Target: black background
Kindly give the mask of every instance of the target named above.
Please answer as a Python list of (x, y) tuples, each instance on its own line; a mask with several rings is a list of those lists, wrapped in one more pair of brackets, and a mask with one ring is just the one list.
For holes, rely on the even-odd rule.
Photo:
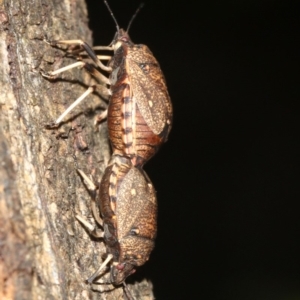
[[(156, 248), (147, 264), (141, 268), (130, 280), (139, 280), (145, 276), (153, 281), (157, 300), (174, 299), (300, 300), (300, 225), (298, 204), (299, 200), (299, 112), (297, 108), (299, 100), (299, 24), (300, 16), (299, 3), (288, 1), (247, 0), (241, 1), (226, 0), (196, 1), (148, 1), (132, 24), (130, 35), (134, 42), (148, 45), (161, 65), (165, 75), (174, 107), (174, 124), (169, 140), (158, 153), (145, 167), (156, 188), (159, 205), (159, 224)], [(102, 1), (89, 0), (88, 4), (91, 28), (94, 32), (95, 45), (108, 45), (115, 34), (115, 25)], [(141, 1), (108, 0), (121, 27), (126, 28), (129, 20)]]

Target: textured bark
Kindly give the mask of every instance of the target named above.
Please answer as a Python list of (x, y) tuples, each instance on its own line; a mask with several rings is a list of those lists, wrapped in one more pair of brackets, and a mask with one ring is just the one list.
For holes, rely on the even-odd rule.
[[(0, 299), (124, 299), (123, 288), (115, 288), (109, 285), (86, 285), (85, 280), (100, 266), (105, 248), (101, 241), (92, 239), (85, 229), (76, 221), (75, 214), (79, 214), (95, 224), (90, 207), (92, 199), (76, 171), (77, 167), (92, 175), (97, 183), (102, 175), (110, 155), (106, 123), (94, 128), (94, 118), (107, 104), (96, 94), (90, 96), (66, 118), (66, 122), (56, 129), (46, 129), (46, 125), (51, 123), (71, 103), (84, 91), (91, 81), (90, 76), (81, 70), (74, 70), (64, 73), (56, 81), (49, 81), (40, 75), (39, 70), (54, 70), (73, 61), (64, 57), (65, 53), (48, 45), (44, 40), (84, 38), (86, 42), (91, 43), (91, 34), (87, 26), (88, 21), (85, 3), (81, 0), (1, 0), (0, 5), (0, 20), (1, 24), (0, 51), (2, 65), (0, 72), (1, 93), (0, 100), (0, 174)], [(153, 299), (151, 283), (144, 281), (129, 286), (135, 299)]]

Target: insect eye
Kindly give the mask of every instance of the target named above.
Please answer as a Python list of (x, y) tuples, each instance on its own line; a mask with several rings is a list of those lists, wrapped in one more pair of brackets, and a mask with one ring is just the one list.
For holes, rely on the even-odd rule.
[(148, 72), (149, 74), (150, 68), (149, 64), (142, 63), (138, 65), (140, 66), (140, 67), (143, 71), (143, 72), (147, 74)]
[(135, 235), (134, 236), (139, 234), (139, 229), (137, 228), (131, 228), (130, 233), (131, 235)]

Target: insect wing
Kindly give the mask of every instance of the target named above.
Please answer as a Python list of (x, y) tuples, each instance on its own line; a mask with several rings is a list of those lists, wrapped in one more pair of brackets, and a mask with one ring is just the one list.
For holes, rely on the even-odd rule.
[[(141, 236), (145, 238), (154, 239), (156, 235), (156, 227), (157, 205), (155, 192), (152, 184), (149, 179), (145, 176), (143, 171), (136, 168), (131, 168), (130, 170), (123, 180), (120, 186), (117, 197), (118, 199), (116, 212), (118, 223), (118, 235), (123, 237), (129, 235)], [(126, 214), (121, 213), (126, 211)]]
[(165, 130), (167, 133), (166, 138), (171, 128), (172, 120), (172, 107), (169, 95), (168, 93), (164, 76), (157, 61), (147, 46), (143, 45), (134, 45), (128, 49), (127, 57), (130, 80), (132, 85), (133, 95), (137, 102), (138, 107), (142, 114), (147, 124), (156, 135), (162, 134)]

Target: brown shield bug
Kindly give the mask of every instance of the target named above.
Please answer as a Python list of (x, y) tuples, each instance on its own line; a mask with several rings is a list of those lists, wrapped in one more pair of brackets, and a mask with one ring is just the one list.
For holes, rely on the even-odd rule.
[[(117, 285), (122, 284), (127, 277), (133, 273), (137, 267), (142, 265), (147, 261), (154, 246), (154, 240), (156, 236), (157, 224), (157, 206), (155, 189), (149, 178), (141, 168), (133, 166), (130, 159), (122, 156), (113, 155), (106, 169), (100, 185), (99, 202), (100, 209), (103, 222), (102, 224), (104, 231), (100, 236), (104, 238), (108, 254), (107, 258), (97, 271), (88, 280), (91, 284), (101, 273), (105, 266), (112, 260), (110, 274), (110, 283)], [(82, 218), (77, 216), (79, 220), (92, 230), (91, 225), (87, 224)]]
[(107, 252), (113, 255), (113, 264), (111, 270), (111, 282), (115, 284), (120, 284), (132, 273), (136, 267), (144, 264), (148, 259), (150, 254), (154, 247), (154, 240), (156, 236), (157, 223), (156, 225), (157, 206), (155, 190), (149, 178), (143, 170), (133, 166), (127, 158), (118, 156), (113, 156), (111, 163), (108, 165), (100, 185), (100, 207), (103, 220), (104, 234), (104, 238), (107, 248)]
[[(62, 40), (50, 42), (52, 45), (65, 44), (73, 44), (78, 45), (85, 50), (87, 54), (93, 61), (93, 65), (80, 61), (71, 65), (43, 75), (47, 77), (51, 77), (71, 68), (78, 67), (84, 67), (92, 74), (96, 77), (101, 84), (96, 87), (98, 91), (105, 99), (109, 98), (108, 110), (101, 115), (101, 119), (107, 116), (108, 122), (109, 135), (114, 153), (120, 155), (129, 157), (134, 165), (142, 166), (146, 162), (156, 153), (162, 143), (166, 141), (172, 125), (172, 106), (163, 74), (157, 61), (147, 46), (133, 43), (128, 35), (128, 31), (133, 18), (132, 18), (126, 31), (120, 28), (107, 2), (108, 1), (104, 1), (110, 12), (117, 26), (117, 32), (110, 46), (103, 46), (94, 47), (95, 50), (109, 50), (115, 52), (106, 67), (101, 61), (107, 59), (107, 56), (97, 56), (92, 48), (87, 44), (80, 40)], [(69, 112), (89, 94), (95, 90), (95, 87), (91, 87), (81, 96), (56, 120), (56, 124), (60, 123)], [(100, 71), (106, 71), (110, 74), (109, 78), (105, 77)], [(133, 15), (136, 16), (137, 12)]]
[(114, 153), (127, 156), (131, 158), (134, 165), (142, 165), (154, 155), (161, 144), (166, 141), (171, 128), (172, 118), (172, 106), (168, 93), (164, 77), (157, 61), (147, 46), (133, 44), (127, 32), (119, 28), (117, 23), (117, 32), (113, 42), (114, 48), (114, 55), (109, 64), (112, 70), (110, 77), (112, 93), (108, 109), (108, 123), (110, 139), (114, 149)]

